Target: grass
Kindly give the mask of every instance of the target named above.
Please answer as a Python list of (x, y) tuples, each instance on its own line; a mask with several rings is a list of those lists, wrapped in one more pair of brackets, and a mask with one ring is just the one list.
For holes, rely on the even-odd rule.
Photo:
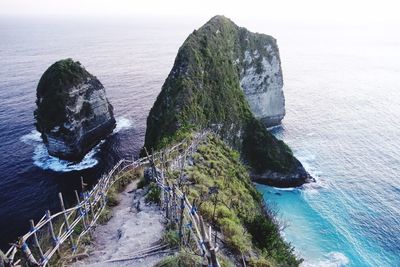
[[(188, 194), (189, 201), (196, 199), (200, 213), (210, 224), (214, 224), (222, 232), (224, 240), (235, 254), (253, 255), (250, 262), (250, 266), (297, 266), (301, 261), (294, 256), (292, 247), (281, 238), (279, 228), (271, 214), (266, 213), (262, 205), (263, 200), (261, 195), (252, 184), (246, 168), (240, 161), (239, 153), (228, 146), (215, 135), (209, 135), (206, 141), (199, 146), (197, 152), (193, 155), (194, 165), (186, 168), (185, 172), (192, 185), (185, 187)], [(211, 187), (218, 188), (218, 192), (213, 194), (209, 193)], [(177, 179), (177, 172), (169, 174)]]
[(201, 257), (198, 256), (193, 254), (190, 251), (182, 250), (180, 252), (172, 256), (169, 256), (165, 258), (155, 265), (154, 267), (183, 267), (196, 266), (200, 266), (201, 262)]
[(160, 204), (161, 198), (161, 188), (156, 184), (152, 182), (151, 184), (150, 182), (148, 193), (147, 191), (146, 199), (145, 197), (146, 202), (150, 202), (158, 204)]

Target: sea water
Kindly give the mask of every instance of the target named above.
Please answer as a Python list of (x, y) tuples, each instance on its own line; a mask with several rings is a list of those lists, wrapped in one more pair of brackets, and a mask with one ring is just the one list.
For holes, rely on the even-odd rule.
[[(400, 266), (400, 87), (400, 38), (397, 25), (362, 24), (356, 25), (340, 24), (322, 25), (310, 23), (244, 20), (231, 18), (240, 25), (247, 26), (249, 30), (267, 33), (277, 38), (280, 51), (285, 85), (286, 115), (281, 126), (271, 130), (274, 134), (288, 143), (309, 172), (317, 179), (316, 183), (297, 188), (284, 190), (261, 185), (257, 186), (267, 203), (278, 211), (280, 223), (286, 226), (282, 232), (283, 237), (294, 246), (297, 254), (304, 259), (303, 266)], [(193, 30), (205, 22), (207, 18), (197, 19), (169, 19), (89, 20), (1, 18), (0, 23), (0, 101), (0, 243), (2, 248), (29, 228), (27, 220), (40, 218), (46, 209), (58, 210), (57, 193), (62, 191), (68, 203), (73, 203), (73, 190), (80, 188), (80, 176), (93, 185), (97, 178), (121, 158), (136, 158), (143, 143), (147, 115), (172, 65), (179, 46)], [(115, 109), (117, 124), (115, 131), (88, 154), (82, 162), (73, 164), (49, 156), (34, 128), (35, 90), (40, 77), (49, 65), (58, 60), (69, 57), (78, 60), (102, 82)]]

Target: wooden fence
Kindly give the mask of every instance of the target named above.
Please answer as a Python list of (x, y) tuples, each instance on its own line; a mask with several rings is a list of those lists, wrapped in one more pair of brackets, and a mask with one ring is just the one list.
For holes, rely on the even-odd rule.
[(216, 256), (217, 248), (211, 243), (211, 226), (207, 228), (202, 218), (197, 212), (194, 203), (190, 203), (179, 184), (170, 184), (166, 175), (165, 166), (174, 162), (184, 162), (187, 156), (195, 151), (198, 145), (209, 132), (202, 132), (167, 149), (152, 154), (134, 161), (122, 159), (106, 175), (100, 178), (98, 182), (90, 191), (79, 193), (75, 191), (77, 204), (69, 208), (65, 207), (62, 193), (58, 193), (61, 211), (51, 214), (49, 210), (37, 223), (30, 219), (31, 230), (13, 244), (0, 261), (0, 267), (2, 259), (5, 266), (17, 266), (24, 262), (28, 265), (35, 266), (46, 266), (54, 255), (59, 254), (61, 246), (70, 246), (73, 255), (77, 252), (78, 247), (85, 235), (90, 235), (107, 203), (107, 194), (110, 188), (124, 176), (118, 175), (128, 170), (133, 170), (145, 166), (151, 166), (156, 184), (162, 189), (162, 205), (167, 219), (177, 223), (181, 245), (188, 245), (191, 239), (195, 239), (201, 256), (212, 266), (219, 266)]

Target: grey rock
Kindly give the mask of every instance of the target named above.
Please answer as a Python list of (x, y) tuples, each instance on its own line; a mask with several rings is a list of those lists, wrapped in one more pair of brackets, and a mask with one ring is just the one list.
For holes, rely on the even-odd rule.
[(279, 51), (276, 40), (272, 37), (264, 34), (253, 33), (241, 27), (240, 47), (235, 64), (239, 67), (240, 85), (248, 102), (253, 115), (264, 123), (268, 127), (278, 125), (285, 115), (285, 100), (283, 90), (283, 79)]

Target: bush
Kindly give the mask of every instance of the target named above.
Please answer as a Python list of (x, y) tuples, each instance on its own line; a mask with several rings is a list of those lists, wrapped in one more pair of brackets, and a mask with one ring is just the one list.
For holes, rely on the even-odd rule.
[(160, 204), (161, 196), (161, 189), (155, 183), (151, 183), (149, 187), (149, 190), (146, 196), (146, 201), (148, 202), (152, 202), (158, 204)]
[(177, 231), (175, 230), (168, 230), (166, 231), (165, 231), (162, 238), (162, 242), (169, 245), (171, 247), (175, 247), (179, 246), (179, 235)]
[(155, 265), (154, 267), (191, 267), (200, 266), (201, 262), (201, 257), (190, 253), (184, 250), (182, 250), (177, 254), (173, 256), (169, 256), (165, 258)]

